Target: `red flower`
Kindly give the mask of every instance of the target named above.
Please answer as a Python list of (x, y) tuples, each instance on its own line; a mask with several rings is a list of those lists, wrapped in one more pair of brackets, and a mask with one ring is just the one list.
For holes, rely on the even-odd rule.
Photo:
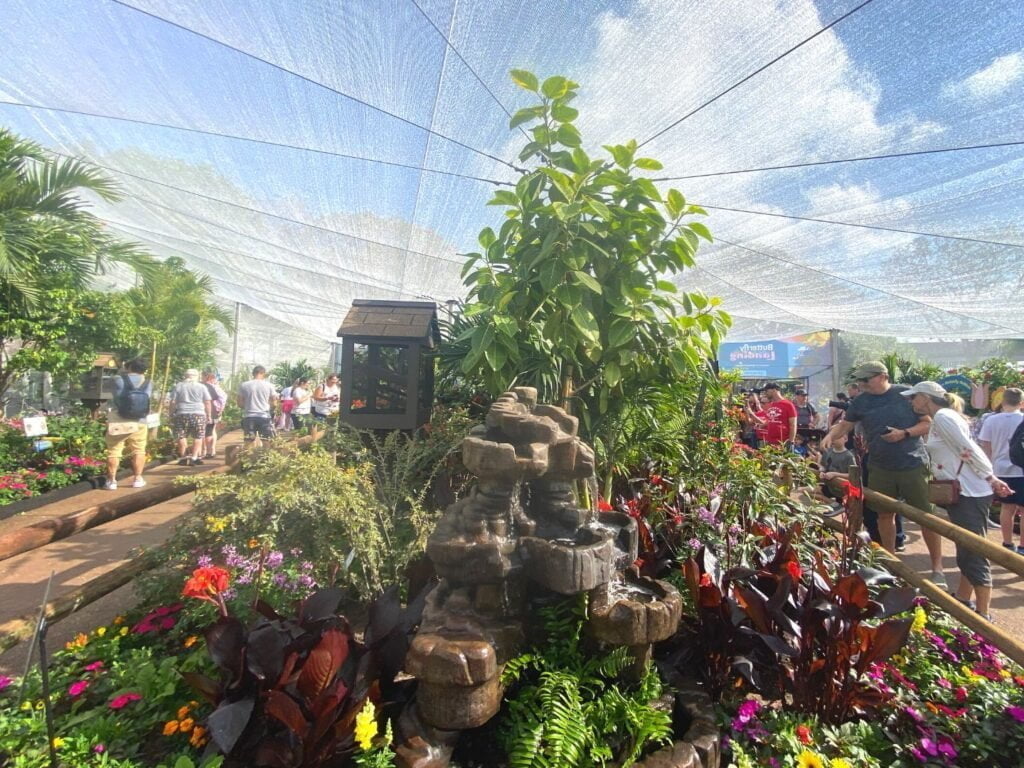
[(794, 581), (799, 581), (802, 576), (802, 570), (799, 564), (795, 561), (790, 560), (784, 565), (785, 569)]
[(608, 502), (602, 498), (599, 498), (597, 504), (597, 509), (600, 511), (613, 511), (613, 506)]
[(663, 484), (663, 477), (657, 474), (651, 474), (649, 480), (650, 484), (655, 486), (659, 486)]
[(202, 599), (209, 599), (227, 589), (229, 584), (229, 574), (225, 569), (215, 566), (209, 566), (195, 569), (191, 577), (186, 581), (182, 594), (187, 597), (192, 597)]
[(108, 706), (112, 709), (120, 710), (121, 709), (131, 702), (141, 700), (141, 695), (134, 693), (126, 693), (116, 697), (110, 701)]
[(813, 743), (813, 739), (810, 728), (803, 724), (801, 724), (796, 727), (795, 734), (800, 742), (805, 745), (809, 745)]
[(703, 573), (700, 578), (699, 585), (702, 587), (712, 586), (712, 581), (711, 577), (709, 573)]

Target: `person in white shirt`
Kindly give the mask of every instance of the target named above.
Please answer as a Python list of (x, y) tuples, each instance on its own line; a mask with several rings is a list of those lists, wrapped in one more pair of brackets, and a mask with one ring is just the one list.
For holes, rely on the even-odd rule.
[(1014, 519), (1024, 514), (1024, 469), (1011, 462), (1009, 456), (1010, 439), (1024, 418), (1021, 408), (1024, 392), (1017, 388), (1006, 388), (1003, 393), (1001, 412), (988, 415), (984, 420), (979, 435), (979, 444), (993, 464), (995, 474), (1011, 488), (1012, 494), (1001, 500), (1000, 522), (1003, 540), (1003, 546), (1024, 555), (1024, 525), (1021, 531), (1019, 545), (1015, 548), (1013, 542)]
[(323, 384), (317, 387), (312, 397), (313, 405), (313, 417), (322, 422), (340, 411), (340, 395), (339, 376), (335, 373), (331, 373)]
[[(994, 474), (992, 464), (979, 446), (971, 440), (969, 424), (954, 406), (960, 405), (960, 398), (945, 391), (937, 382), (924, 381), (901, 393), (908, 398), (916, 414), (931, 417), (932, 423), (925, 446), (932, 475), (937, 480), (958, 480), (960, 485), (959, 499), (946, 508), (951, 522), (981, 537), (986, 537), (989, 510), (994, 494), (1004, 498), (1012, 493), (1011, 488)], [(958, 599), (990, 620), (991, 576), (988, 559), (957, 543), (956, 560), (962, 576), (955, 594)], [(976, 606), (970, 599), (973, 593), (976, 597)]]
[(293, 406), (291, 414), (293, 429), (300, 429), (307, 425), (311, 410), (312, 401), (308, 377), (300, 377), (293, 388), (291, 393), (293, 401)]

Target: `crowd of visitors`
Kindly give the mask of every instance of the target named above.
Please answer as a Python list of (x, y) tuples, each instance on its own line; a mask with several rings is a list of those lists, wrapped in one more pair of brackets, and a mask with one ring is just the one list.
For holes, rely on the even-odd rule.
[[(280, 391), (268, 380), (266, 368), (258, 365), (251, 370), (251, 378), (239, 385), (234, 397), (241, 413), (241, 425), (245, 440), (258, 443), (274, 436), (277, 432), (309, 427), (312, 419), (323, 423), (339, 413), (341, 396), (340, 377), (334, 372), (314, 387), (309, 376), (301, 376)], [(164, 402), (172, 436), (176, 443), (178, 464), (185, 466), (202, 465), (205, 460), (217, 456), (217, 430), (230, 397), (223, 388), (215, 371), (188, 369), (166, 395)], [(143, 476), (149, 431), (159, 424), (158, 414), (152, 414), (153, 381), (146, 377), (147, 365), (141, 358), (127, 362), (123, 372), (114, 382), (114, 393), (107, 410), (107, 477), (105, 487), (109, 490), (118, 490), (116, 474), (126, 450), (132, 458), (133, 488), (146, 486)]]
[[(974, 426), (978, 441), (972, 438), (972, 425), (963, 412), (963, 401), (934, 381), (923, 381), (911, 387), (891, 383), (886, 365), (875, 360), (856, 365), (846, 392), (837, 393), (827, 412), (819, 413), (802, 389), (794, 390), (791, 401), (783, 396), (780, 385), (771, 382), (756, 390), (743, 392), (741, 441), (752, 447), (775, 446), (806, 456), (819, 472), (821, 499), (831, 502), (833, 516), (842, 513), (841, 494), (832, 481), (848, 479), (851, 467), (859, 466), (864, 486), (930, 514), (946, 514), (952, 523), (982, 537), (986, 535), (993, 503), (999, 502), (1003, 546), (1024, 556), (1024, 529), (1014, 544), (1014, 526), (1024, 514), (1024, 394), (1018, 389), (1005, 389), (1000, 412), (987, 414)], [(956, 561), (960, 577), (952, 593), (965, 604), (991, 620), (991, 574), (988, 559), (957, 542)], [(864, 525), (874, 540), (893, 553), (906, 549), (901, 516), (867, 505), (864, 509)], [(944, 570), (941, 535), (924, 526), (920, 526), (930, 559), (932, 583), (948, 589)], [(941, 510), (930, 502), (929, 482), (955, 488)]]

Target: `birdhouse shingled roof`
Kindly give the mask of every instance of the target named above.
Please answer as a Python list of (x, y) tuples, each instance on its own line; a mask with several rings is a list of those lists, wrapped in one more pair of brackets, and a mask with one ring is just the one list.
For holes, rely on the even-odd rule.
[(394, 340), (418, 340), (430, 348), (440, 341), (440, 334), (437, 323), (437, 308), (434, 302), (369, 300), (355, 299), (338, 332), (337, 336), (384, 342)]

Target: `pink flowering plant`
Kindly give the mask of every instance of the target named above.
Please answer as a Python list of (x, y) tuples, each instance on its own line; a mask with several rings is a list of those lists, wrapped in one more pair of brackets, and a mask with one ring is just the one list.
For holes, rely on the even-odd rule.
[[(208, 673), (211, 669), (204, 643), (196, 642), (187, 647), (172, 635), (181, 607), (180, 603), (160, 607), (133, 617), (119, 617), (112, 623), (74, 637), (62, 647), (51, 646), (50, 679), (51, 701), (57, 733), (55, 743), (62, 766), (106, 766), (110, 768), (138, 768), (145, 765), (174, 765), (179, 756), (200, 754), (187, 740), (180, 743), (157, 739), (166, 720), (193, 697), (182, 675)], [(35, 666), (24, 685), (24, 698), (19, 698), (23, 681), (7, 676), (0, 677), (0, 764), (31, 768), (49, 766), (46, 729), (39, 671)], [(205, 717), (206, 705), (199, 705), (193, 717)]]

